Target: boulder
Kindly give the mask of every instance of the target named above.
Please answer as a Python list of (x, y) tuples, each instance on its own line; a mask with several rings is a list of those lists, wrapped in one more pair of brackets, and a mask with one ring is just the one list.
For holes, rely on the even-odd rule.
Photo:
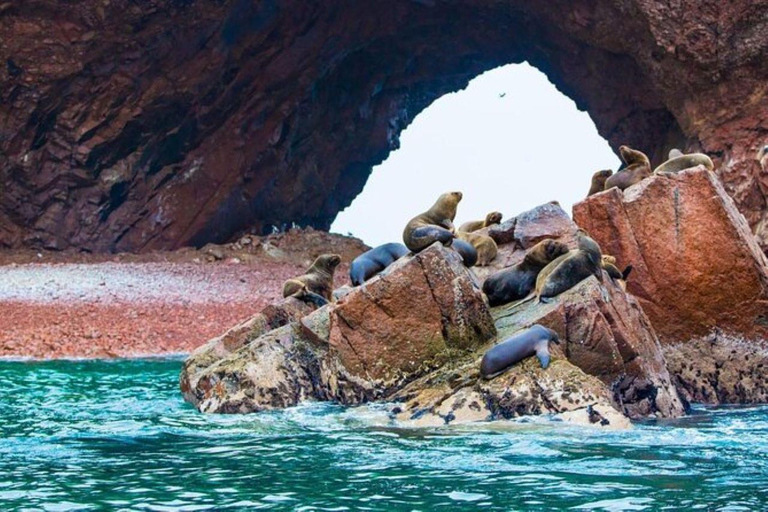
[(628, 281), (628, 290), (637, 297), (663, 343), (673, 344), (708, 335), (715, 328), (735, 337), (765, 338), (768, 333), (768, 272), (765, 258), (744, 217), (740, 213), (715, 175), (700, 166), (671, 175), (653, 176), (621, 192), (615, 188), (589, 197), (573, 207), (574, 220), (600, 244), (604, 252), (615, 255), (620, 267), (631, 264), (635, 267)]
[(477, 231), (489, 235), (497, 243), (499, 250), (497, 256), (488, 267), (474, 267), (473, 272), (481, 283), (490, 275), (502, 269), (519, 263), (524, 257), (526, 250), (542, 240), (549, 238), (560, 241), (573, 248), (577, 246), (575, 237), (578, 227), (556, 201), (535, 207), (499, 224)]
[(637, 419), (650, 416), (673, 417), (683, 415), (686, 407), (675, 389), (655, 332), (639, 303), (605, 275), (604, 284), (600, 284), (595, 277), (590, 277), (548, 303), (537, 303), (535, 299), (516, 305), (512, 304), (495, 308), (494, 315), (500, 339), (505, 339), (519, 330), (537, 323), (555, 330), (561, 339), (560, 348), (569, 362), (589, 375), (595, 377), (612, 390), (612, 399), (615, 406), (629, 417)]
[(225, 357), (199, 372), (194, 379), (181, 379), (189, 383), (186, 388), (182, 387), (184, 398), (202, 412), (215, 413), (248, 413), (289, 407), (308, 400), (331, 400), (346, 404), (359, 404), (378, 397), (377, 392), (370, 383), (350, 375), (329, 352), (327, 341), (330, 306), (324, 306), (298, 322), (293, 322), (263, 334)]
[(353, 374), (377, 382), (384, 388), (390, 388), (400, 381), (409, 380), (461, 354), (476, 348), (495, 336), (496, 330), (484, 296), (456, 252), (436, 244), (412, 257), (402, 258), (389, 267), (386, 272), (372, 279), (343, 297), (331, 310), (329, 342), (343, 365)]
[(264, 334), (272, 330), (298, 320), (312, 311), (312, 307), (301, 301), (293, 298), (287, 298), (277, 303), (269, 305), (256, 315), (240, 324), (231, 328), (224, 334), (211, 340), (198, 348), (185, 360), (180, 379), (181, 392), (186, 393), (196, 386), (198, 378), (201, 372), (215, 363), (223, 359)]

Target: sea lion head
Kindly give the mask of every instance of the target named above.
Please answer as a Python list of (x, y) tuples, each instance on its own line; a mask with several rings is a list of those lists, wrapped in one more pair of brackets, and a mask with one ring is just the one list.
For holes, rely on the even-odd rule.
[(488, 214), (487, 215), (485, 221), (486, 226), (488, 226), (500, 223), (503, 217), (502, 213), (495, 211)]
[(611, 255), (603, 254), (602, 257), (602, 262), (604, 263), (608, 263), (614, 265), (616, 265), (617, 261), (615, 257)]
[(567, 253), (569, 250), (568, 246), (564, 243), (555, 240), (549, 239), (542, 242), (545, 244), (545, 253), (547, 257), (550, 262), (562, 255)]
[(341, 256), (337, 254), (322, 254), (317, 257), (311, 268), (325, 271), (332, 274), (341, 261)]
[(631, 148), (625, 145), (621, 145), (619, 150), (621, 157), (628, 166), (634, 164), (648, 164), (650, 167), (650, 161), (646, 155), (642, 152)]
[(612, 175), (614, 170), (608, 169), (605, 170), (602, 170), (598, 171), (593, 174), (593, 179), (601, 178), (606, 179)]
[(678, 158), (679, 157), (684, 156), (684, 153), (680, 150), (676, 148), (674, 148), (669, 151), (668, 155), (668, 159)]
[(453, 192), (448, 192), (441, 194), (436, 202), (429, 211), (434, 216), (440, 218), (447, 218), (452, 221), (455, 219), (457, 207), (463, 196), (462, 192), (455, 191)]
[(602, 259), (602, 251), (598, 243), (593, 239), (589, 235), (585, 230), (579, 229), (576, 234), (579, 250), (584, 251), (595, 266), (600, 266)]

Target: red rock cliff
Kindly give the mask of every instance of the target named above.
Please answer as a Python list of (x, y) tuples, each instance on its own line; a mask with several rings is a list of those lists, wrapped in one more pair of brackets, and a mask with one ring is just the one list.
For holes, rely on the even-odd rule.
[(145, 2), (86, 0), (30, 0), (0, 5), (0, 246), (80, 247), (98, 251), (167, 248), (224, 240), (248, 226), (264, 230), (290, 222), (324, 228), (360, 192), (372, 167), (398, 146), (398, 134), (420, 111), (441, 95), (461, 88), (478, 73), (503, 64), (527, 60), (540, 69), (582, 109), (587, 110), (613, 148), (625, 143), (648, 151), (656, 164), (671, 146), (703, 150), (716, 159), (724, 184), (764, 246), (768, 245), (767, 179), (754, 155), (768, 133), (767, 75), (768, 3), (763, 0), (656, 2), (643, 0), (551, 1), (392, 0), (388, 2), (285, 0), (149, 0)]

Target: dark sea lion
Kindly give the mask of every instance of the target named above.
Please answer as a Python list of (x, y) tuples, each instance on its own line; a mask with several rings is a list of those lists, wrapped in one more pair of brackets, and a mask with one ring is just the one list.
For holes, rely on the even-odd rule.
[(318, 303), (318, 297), (324, 299), (326, 303), (332, 301), (334, 271), (341, 261), (341, 257), (337, 254), (322, 254), (316, 258), (305, 274), (288, 280), (284, 283), (283, 292), (283, 297), (293, 296), (304, 301), (309, 302)]
[(613, 174), (613, 170), (607, 169), (609, 170), (601, 170), (594, 173), (592, 177), (591, 184), (587, 197), (588, 197), (597, 193), (605, 190), (605, 183), (608, 178)]
[(549, 264), (538, 275), (536, 285), (536, 294), (541, 302), (545, 302), (549, 298), (554, 297), (566, 291), (591, 275), (596, 276), (602, 283), (602, 256), (600, 246), (581, 229), (577, 234), (578, 249), (559, 257)]
[(358, 286), (379, 273), (401, 257), (409, 253), (409, 251), (403, 244), (397, 243), (387, 243), (369, 250), (359, 256), (353, 260), (350, 266), (350, 278), (353, 285)]
[(606, 179), (605, 184), (605, 190), (615, 187), (624, 190), (648, 177), (652, 174), (649, 160), (647, 156), (642, 152), (623, 145), (619, 149), (622, 158), (627, 165), (616, 173)]
[(540, 362), (542, 368), (546, 369), (550, 363), (549, 342), (560, 343), (556, 332), (541, 325), (536, 324), (529, 328), (496, 345), (487, 351), (482, 359), (480, 369), (481, 376), (487, 379), (496, 376), (516, 363), (529, 357), (536, 355)]
[(705, 154), (701, 153), (683, 154), (678, 150), (679, 156), (672, 157), (673, 153), (671, 150), (669, 159), (654, 170), (654, 174), (663, 174), (676, 173), (682, 170), (702, 165), (711, 171), (714, 169), (714, 165), (711, 159)]
[(500, 212), (491, 212), (486, 215), (485, 220), (475, 221), (469, 221), (462, 224), (458, 229), (458, 231), (467, 232), (467, 233), (476, 231), (492, 225), (500, 224), (503, 216)]
[(523, 260), (515, 266), (504, 269), (489, 276), (483, 284), (483, 291), (489, 299), (490, 306), (494, 307), (527, 297), (534, 289), (537, 277), (540, 271), (556, 258), (569, 252), (567, 244), (550, 239), (539, 242), (528, 250)]
[(478, 252), (472, 244), (466, 241), (457, 238), (452, 241), (451, 248), (455, 250), (462, 257), (464, 265), (467, 267), (472, 267), (477, 263), (478, 257)]
[(403, 241), (409, 250), (416, 253), (428, 247), (437, 241), (446, 246), (450, 245), (454, 237), (455, 229), (453, 224), (456, 214), (457, 206), (462, 198), (462, 192), (448, 192), (441, 195), (433, 206), (428, 210), (410, 220), (403, 231)]
[(492, 260), (495, 259), (498, 253), (498, 247), (495, 241), (489, 236), (478, 233), (468, 233), (460, 231), (456, 233), (456, 239), (470, 243), (477, 251), (477, 257), (476, 266), (488, 266)]

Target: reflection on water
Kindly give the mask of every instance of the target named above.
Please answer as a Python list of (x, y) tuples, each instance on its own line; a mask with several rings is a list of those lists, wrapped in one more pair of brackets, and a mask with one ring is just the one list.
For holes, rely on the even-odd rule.
[(80, 510), (114, 508), (153, 510), (259, 509), (320, 510), (421, 510), (442, 507), (452, 509), (555, 510), (753, 510), (768, 509), (768, 407), (704, 409), (683, 420), (642, 425), (628, 432), (609, 432), (530, 421), (496, 423), (435, 429), (404, 429), (391, 425), (383, 411), (374, 406), (350, 410), (326, 404), (311, 404), (276, 413), (241, 416), (204, 416), (182, 401), (177, 388), (180, 360), (144, 361), (0, 362), (0, 505), (2, 509)]

